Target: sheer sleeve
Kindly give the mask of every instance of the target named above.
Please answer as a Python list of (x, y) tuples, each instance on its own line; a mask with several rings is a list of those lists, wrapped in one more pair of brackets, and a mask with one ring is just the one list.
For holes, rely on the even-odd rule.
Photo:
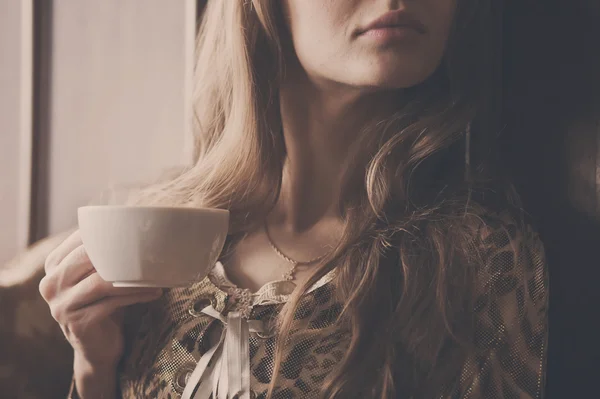
[(538, 236), (530, 227), (518, 228), (513, 224), (492, 231), (484, 237), (486, 266), (479, 271), (479, 293), (474, 310), (475, 322), (476, 354), (470, 355), (462, 368), (459, 381), (451, 391), (438, 397), (445, 399), (541, 399), (544, 393), (548, 327), (547, 320), (548, 294), (548, 275), (543, 246)]

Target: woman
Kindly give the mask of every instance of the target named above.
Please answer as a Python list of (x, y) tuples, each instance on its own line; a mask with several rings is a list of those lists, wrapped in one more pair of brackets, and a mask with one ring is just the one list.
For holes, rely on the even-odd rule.
[(485, 128), (489, 116), (493, 20), (491, 0), (377, 1), (373, 0), (269, 0), (235, 1), (209, 0), (205, 11), (198, 39), (195, 163), (170, 182), (142, 193), (139, 203), (217, 207), (231, 210), (231, 232), (226, 248), (209, 278), (190, 287), (158, 293), (148, 289), (113, 288), (97, 276), (76, 233), (50, 256), (40, 290), (75, 350), (73, 397), (200, 398), (422, 398), (541, 398), (543, 392), (547, 327), (547, 277), (541, 243), (522, 215), (495, 164), (493, 130)]

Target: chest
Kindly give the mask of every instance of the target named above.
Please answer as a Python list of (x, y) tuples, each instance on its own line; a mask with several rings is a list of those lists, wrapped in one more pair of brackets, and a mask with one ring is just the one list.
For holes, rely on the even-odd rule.
[[(144, 309), (139, 307), (137, 320), (131, 319), (127, 336), (127, 348), (120, 379), (123, 397), (134, 398), (176, 398), (180, 396), (190, 375), (201, 358), (214, 344), (214, 337), (220, 335), (225, 327), (220, 321), (194, 310), (210, 302), (218, 311), (227, 314), (230, 297), (206, 280), (195, 288), (172, 290), (158, 302)], [(295, 398), (317, 398), (321, 383), (335, 368), (344, 355), (350, 339), (347, 332), (333, 324), (342, 307), (334, 301), (332, 285), (325, 285), (306, 295), (299, 308), (295, 321), (296, 332), (291, 336), (290, 342), (284, 353), (283, 365), (277, 387)], [(265, 397), (272, 375), (275, 358), (276, 330), (267, 329), (263, 334), (251, 333), (249, 339), (249, 353), (252, 390), (257, 398)], [(281, 305), (261, 305), (253, 308), (250, 319), (263, 321), (267, 324), (276, 317), (281, 308)]]
[[(274, 250), (265, 234), (253, 234), (246, 238), (236, 246), (229, 256), (222, 260), (227, 276), (237, 287), (246, 288), (253, 292), (257, 292), (262, 287), (269, 283), (283, 279), (286, 274), (293, 270), (295, 285), (300, 285), (309, 278), (311, 273), (318, 264), (302, 265), (295, 267), (292, 263), (285, 259)], [(296, 249), (298, 253), (304, 252), (309, 253), (313, 252), (311, 242), (293, 241), (286, 244)]]

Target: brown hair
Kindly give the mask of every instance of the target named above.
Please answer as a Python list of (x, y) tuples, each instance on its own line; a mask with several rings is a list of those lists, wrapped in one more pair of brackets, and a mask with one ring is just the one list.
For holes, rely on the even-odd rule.
[[(420, 86), (405, 90), (409, 101), (398, 106), (398, 112), (388, 119), (366, 128), (359, 140), (365, 143), (368, 169), (361, 171), (363, 184), (349, 189), (341, 206), (347, 223), (341, 243), (332, 255), (293, 296), (282, 313), (271, 396), (293, 323), (293, 314), (303, 293), (330, 270), (337, 268), (336, 289), (345, 306), (338, 322), (351, 330), (352, 342), (338, 370), (323, 384), (324, 397), (372, 397), (391, 398), (401, 394), (428, 396), (425, 377), (430, 387), (452, 381), (464, 356), (464, 350), (472, 340), (468, 310), (475, 299), (471, 266), (477, 262), (476, 235), (491, 192), (483, 188), (494, 186), (493, 130), (488, 123), (491, 119), (495, 55), (494, 30), (496, 13), (490, 0), (460, 0), (445, 59), (435, 74)], [(195, 96), (196, 130), (195, 163), (173, 180), (143, 193), (144, 202), (219, 207), (231, 210), (231, 249), (237, 238), (259, 226), (278, 200), (285, 156), (278, 102), (278, 85), (284, 72), (286, 40), (279, 0), (251, 0), (245, 1), (208, 1), (198, 35)], [(470, 167), (465, 167), (466, 127), (471, 126)], [(510, 191), (498, 184), (497, 198)]]

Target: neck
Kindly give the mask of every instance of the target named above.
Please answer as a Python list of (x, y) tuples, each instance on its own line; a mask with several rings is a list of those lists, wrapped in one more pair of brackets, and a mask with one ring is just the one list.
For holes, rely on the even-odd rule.
[(359, 138), (363, 129), (369, 124), (381, 119), (394, 104), (392, 93), (369, 92), (334, 84), (319, 84), (307, 78), (295, 80), (282, 85), (280, 99), (283, 131), (287, 155), (283, 173), (282, 189), (280, 199), (273, 213), (274, 221), (285, 229), (294, 232), (306, 231), (322, 219), (342, 217), (339, 206), (343, 189), (342, 185), (348, 175), (355, 175), (347, 168), (353, 164), (357, 168), (363, 168), (367, 165), (356, 165), (354, 161), (360, 155)]

